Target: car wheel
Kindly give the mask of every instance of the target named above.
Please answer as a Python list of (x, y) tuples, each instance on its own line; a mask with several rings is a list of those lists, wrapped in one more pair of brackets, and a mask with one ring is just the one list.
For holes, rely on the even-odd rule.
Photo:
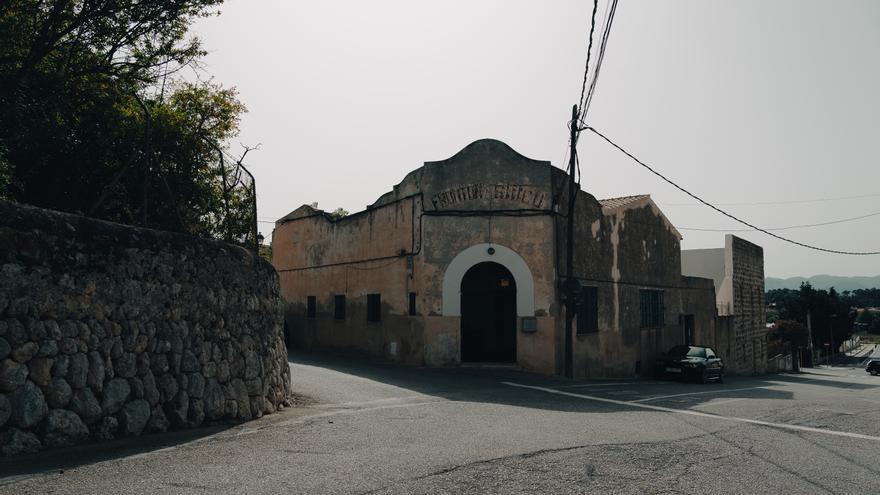
[(699, 381), (701, 384), (705, 384), (709, 382), (708, 372), (706, 368), (702, 368), (702, 369), (699, 376)]
[(871, 375), (875, 376), (879, 374), (880, 374), (880, 371), (876, 370), (871, 370), (870, 373)]

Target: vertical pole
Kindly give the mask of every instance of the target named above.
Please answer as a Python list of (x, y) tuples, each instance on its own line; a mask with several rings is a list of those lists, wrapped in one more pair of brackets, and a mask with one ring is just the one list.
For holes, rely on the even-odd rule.
[(256, 192), (255, 181), (251, 175), (252, 214), (252, 219), (253, 237), (255, 252), (259, 257), (260, 249), (260, 243), (258, 238), (259, 232), (257, 213)]
[(833, 330), (833, 320), (834, 316), (829, 318), (829, 335), (831, 346), (829, 350), (829, 366), (830, 364), (830, 358), (835, 354), (836, 350), (834, 345)]
[(814, 361), (815, 363), (815, 358), (813, 342), (811, 324), (811, 314), (808, 309), (806, 317), (808, 333), (808, 347), (810, 355), (810, 360), (809, 364), (811, 367), (815, 366)]
[(226, 171), (225, 168), (225, 162), (222, 150), (218, 147), (217, 149), (221, 174), (223, 199), (224, 201), (224, 210), (223, 221), (225, 240), (230, 243), (232, 239), (231, 226), (229, 220), (230, 213)]
[(565, 334), (564, 357), (564, 369), (566, 378), (573, 378), (573, 320), (575, 313), (575, 300), (576, 294), (574, 288), (576, 284), (573, 278), (574, 222), (574, 208), (576, 196), (575, 183), (576, 153), (578, 117), (577, 112), (577, 104), (572, 107), (572, 117), (570, 123), (570, 146), (568, 204), (567, 213), (567, 238), (566, 261), (566, 282), (564, 286), (565, 308)]

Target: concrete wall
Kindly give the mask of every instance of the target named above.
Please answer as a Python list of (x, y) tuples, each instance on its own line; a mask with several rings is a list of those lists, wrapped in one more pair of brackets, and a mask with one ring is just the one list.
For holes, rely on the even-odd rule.
[(269, 264), (240, 247), (183, 235), (129, 227), (0, 201), (0, 397), (0, 453), (8, 455), (83, 442), (200, 425), (207, 421), (248, 419), (271, 413), (288, 402), (290, 378), (282, 332), (282, 305), (275, 271)]
[(733, 269), (731, 252), (723, 248), (711, 249), (683, 250), (681, 254), (682, 258), (682, 275), (709, 278), (713, 280), (716, 291), (716, 304), (719, 315), (733, 315), (733, 282), (732, 273)]

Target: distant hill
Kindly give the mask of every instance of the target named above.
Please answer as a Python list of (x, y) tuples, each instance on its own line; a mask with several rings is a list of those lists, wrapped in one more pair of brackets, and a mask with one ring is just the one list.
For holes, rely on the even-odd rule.
[(826, 275), (819, 275), (806, 278), (804, 277), (794, 277), (785, 279), (769, 277), (765, 277), (765, 290), (770, 290), (782, 288), (791, 289), (798, 289), (803, 281), (809, 282), (815, 289), (826, 289), (833, 287), (839, 292), (849, 290), (875, 288), (880, 288), (880, 275), (869, 277), (846, 277)]

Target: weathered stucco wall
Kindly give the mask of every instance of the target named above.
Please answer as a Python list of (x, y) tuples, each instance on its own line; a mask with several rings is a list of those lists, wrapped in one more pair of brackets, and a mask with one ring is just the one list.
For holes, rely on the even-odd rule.
[(0, 201), (0, 441), (0, 452), (5, 455), (116, 437), (197, 426), (207, 421), (249, 419), (273, 412), (288, 403), (290, 377), (282, 331), (282, 305), (275, 271), (270, 265), (243, 248), (189, 236), (130, 227)]
[[(443, 366), (461, 363), (461, 322), (455, 305), (444, 304), (444, 298), (461, 298), (458, 277), (444, 285), (444, 277), (453, 262), (455, 275), (469, 268), (464, 264), (505, 259), (518, 267), (526, 265), (533, 283), (525, 284), (508, 265), (517, 290), (516, 363), (522, 369), (548, 374), (563, 374), (565, 313), (561, 301), (560, 283), (566, 273), (567, 175), (547, 162), (528, 159), (497, 140), (476, 140), (448, 160), (426, 162), (365, 211), (334, 221), (304, 205), (279, 221), (273, 238), (273, 262), (280, 274), (282, 291), (288, 304), (287, 325), (294, 345), (346, 349), (416, 365)], [(684, 340), (683, 315), (693, 315), (696, 332), (710, 332), (715, 314), (713, 281), (681, 277), (680, 235), (648, 196), (618, 198), (613, 209), (580, 190), (575, 210), (574, 275), (585, 285), (598, 287), (599, 332), (573, 336), (574, 368), (576, 377), (625, 377), (651, 370), (655, 355)], [(641, 328), (640, 289), (663, 290), (665, 324), (658, 328)], [(366, 322), (366, 300), (368, 294), (382, 294), (381, 322)], [(346, 294), (346, 319), (333, 319), (333, 297)], [(416, 293), (416, 315), (407, 314), (408, 293)], [(307, 297), (315, 296), (316, 316), (306, 317)], [(525, 286), (532, 287), (525, 310), (522, 298)], [(494, 250), (490, 256), (487, 246), (503, 246)], [(524, 320), (534, 328), (523, 329)]]
[[(527, 263), (535, 284), (533, 294), (537, 332), (526, 334), (520, 332), (521, 317), (517, 319), (517, 364), (522, 368), (549, 374), (555, 371), (556, 328), (554, 323), (555, 279), (550, 164), (525, 158), (495, 139), (474, 142), (449, 160), (426, 163), (366, 210), (336, 221), (303, 206), (280, 221), (273, 235), (273, 258), (287, 305), (286, 321), (292, 344), (308, 348), (327, 348), (347, 350), (413, 365), (442, 366), (460, 364), (460, 318), (443, 314), (443, 278), (449, 265), (458, 254), (471, 246), (490, 243), (511, 249)], [(381, 322), (367, 322), (366, 294), (381, 294)], [(346, 319), (334, 319), (334, 295), (346, 295)], [(307, 297), (315, 296), (316, 315), (307, 318)], [(409, 315), (409, 293), (416, 293), (416, 315)], [(461, 297), (458, 291), (446, 297)], [(491, 215), (486, 210), (503, 212)], [(525, 212), (527, 216), (512, 216)]]
[[(584, 286), (597, 287), (599, 331), (574, 336), (574, 359), (573, 368), (575, 377), (621, 377), (650, 374), (657, 355), (675, 345), (684, 343), (684, 316), (693, 315), (696, 336), (713, 331), (715, 311), (712, 280), (681, 277), (680, 235), (647, 196), (622, 198), (614, 208), (604, 207), (591, 195), (581, 192), (575, 206), (575, 229), (574, 274)], [(640, 289), (661, 290), (664, 297), (664, 326), (641, 328)], [(560, 272), (565, 274), (566, 224), (560, 218), (557, 240), (559, 246)], [(564, 334), (564, 309), (560, 307), (558, 314), (559, 333)]]

